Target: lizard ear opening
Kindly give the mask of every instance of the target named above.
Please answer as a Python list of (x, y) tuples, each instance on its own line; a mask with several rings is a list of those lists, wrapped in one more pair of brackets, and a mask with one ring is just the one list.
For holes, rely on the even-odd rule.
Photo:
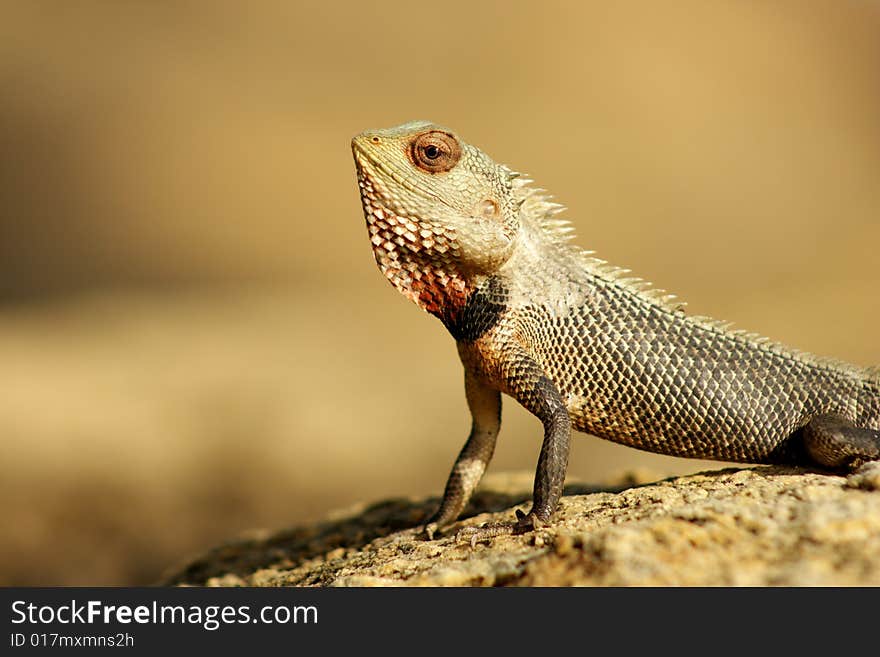
[(480, 216), (486, 219), (498, 219), (500, 215), (500, 209), (498, 203), (491, 199), (485, 199), (478, 205)]
[(452, 169), (458, 162), (461, 156), (461, 147), (457, 139), (451, 134), (440, 131), (431, 131), (416, 136), (410, 143), (408, 151), (409, 156), (414, 165), (426, 172), (434, 174), (446, 172)]

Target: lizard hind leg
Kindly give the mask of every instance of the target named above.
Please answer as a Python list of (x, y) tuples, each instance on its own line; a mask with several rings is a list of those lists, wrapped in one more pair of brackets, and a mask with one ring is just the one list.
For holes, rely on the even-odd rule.
[(814, 417), (803, 429), (803, 439), (807, 453), (816, 464), (827, 467), (855, 469), (866, 462), (880, 459), (880, 431), (859, 427), (842, 416), (831, 414), (824, 414)]

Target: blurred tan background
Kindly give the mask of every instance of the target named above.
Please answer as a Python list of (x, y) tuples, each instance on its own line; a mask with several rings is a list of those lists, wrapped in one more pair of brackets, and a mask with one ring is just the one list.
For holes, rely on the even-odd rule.
[[(363, 224), (349, 148), (353, 133), (421, 117), (442, 122), (515, 169), (524, 170), (568, 205), (582, 245), (689, 300), (691, 312), (718, 316), (796, 346), (863, 364), (880, 362), (878, 267), (880, 241), (880, 4), (862, 1), (724, 1), (535, 3), (47, 2), (5, 2), (0, 27), (0, 534), (0, 584), (138, 584), (154, 582), (163, 570), (186, 556), (252, 527), (290, 527), (356, 502), (406, 494), (438, 494), (469, 426), (454, 345), (438, 323), (395, 294), (375, 269)], [(632, 466), (667, 474), (705, 468), (707, 463), (661, 458), (585, 437), (576, 440), (569, 475), (596, 482)], [(539, 423), (508, 401), (502, 438), (491, 471), (534, 469), (541, 437)]]

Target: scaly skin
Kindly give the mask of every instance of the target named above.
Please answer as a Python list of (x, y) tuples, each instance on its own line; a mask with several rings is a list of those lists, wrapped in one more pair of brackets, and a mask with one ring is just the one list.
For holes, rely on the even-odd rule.
[(529, 182), (440, 126), (414, 121), (391, 129), (365, 131), (352, 142), (363, 206), (376, 261), (384, 275), (401, 293), (441, 320), (456, 340), (465, 372), (465, 392), (473, 419), (472, 431), (450, 475), (440, 509), (426, 527), (429, 537), (458, 518), (490, 461), (500, 428), (501, 392), (511, 396), (542, 421), (545, 434), (536, 474), (533, 509), (510, 525), (486, 527), (463, 533), (475, 540), (505, 533), (526, 531), (548, 523), (562, 493), (572, 428), (643, 450), (676, 456), (753, 463), (811, 464), (832, 468), (851, 468), (880, 457), (880, 371), (799, 352), (704, 317), (687, 316), (671, 296), (569, 244), (570, 225), (557, 217), (562, 208)]

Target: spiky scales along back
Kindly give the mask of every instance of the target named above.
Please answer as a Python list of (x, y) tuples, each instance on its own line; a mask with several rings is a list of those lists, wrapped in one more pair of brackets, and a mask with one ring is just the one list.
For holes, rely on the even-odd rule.
[(877, 382), (880, 377), (880, 367), (859, 367), (831, 357), (819, 356), (772, 341), (761, 334), (734, 327), (732, 322), (699, 315), (684, 315), (687, 303), (664, 289), (655, 287), (652, 282), (636, 276), (631, 276), (632, 271), (596, 257), (595, 251), (582, 249), (574, 244), (575, 229), (570, 221), (562, 216), (568, 210), (543, 189), (529, 186), (534, 181), (511, 171), (516, 178), (517, 195), (522, 203), (521, 220), (543, 234), (547, 253), (566, 262), (571, 268), (581, 268), (587, 279), (596, 284), (612, 285), (630, 294), (634, 303), (646, 303), (671, 314), (686, 317), (687, 322), (739, 342), (745, 342), (762, 350), (806, 362), (815, 367), (848, 373), (857, 378)]

